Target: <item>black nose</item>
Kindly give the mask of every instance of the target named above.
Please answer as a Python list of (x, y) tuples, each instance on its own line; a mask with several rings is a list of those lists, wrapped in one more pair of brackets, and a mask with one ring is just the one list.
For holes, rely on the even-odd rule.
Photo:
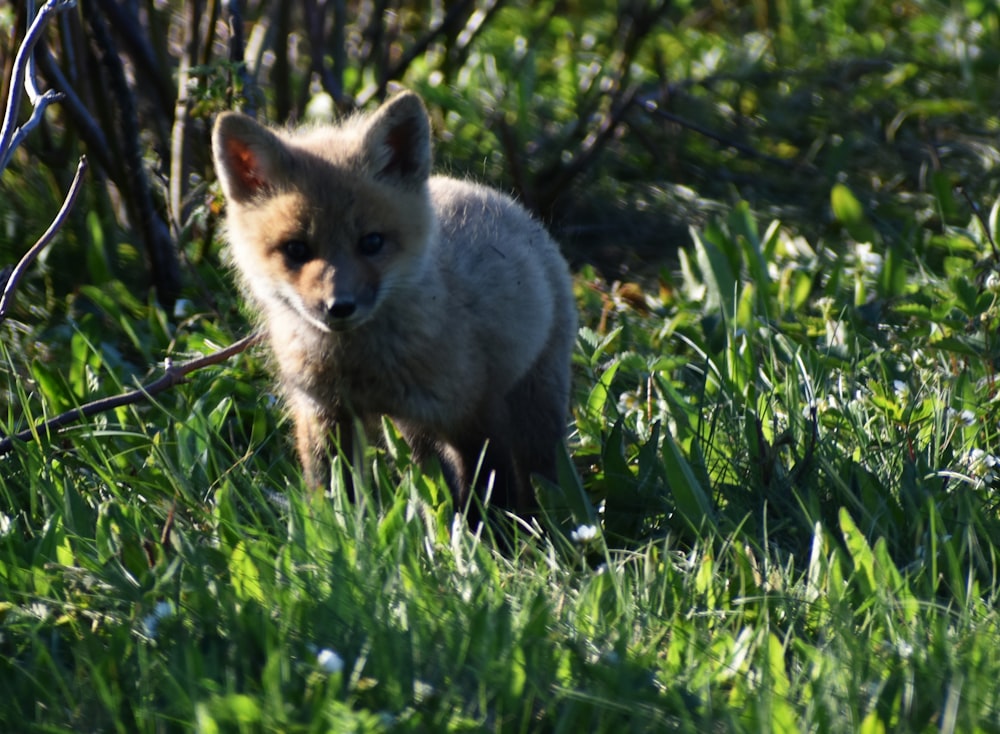
[(338, 319), (344, 319), (349, 317), (356, 311), (356, 303), (352, 300), (336, 300), (328, 307), (328, 313), (331, 318)]

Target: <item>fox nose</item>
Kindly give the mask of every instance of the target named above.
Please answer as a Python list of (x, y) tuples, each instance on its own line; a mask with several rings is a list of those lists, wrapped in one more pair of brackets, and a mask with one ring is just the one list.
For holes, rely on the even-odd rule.
[(356, 311), (356, 301), (349, 299), (339, 299), (331, 302), (328, 306), (328, 316), (334, 319), (345, 319), (351, 316)]

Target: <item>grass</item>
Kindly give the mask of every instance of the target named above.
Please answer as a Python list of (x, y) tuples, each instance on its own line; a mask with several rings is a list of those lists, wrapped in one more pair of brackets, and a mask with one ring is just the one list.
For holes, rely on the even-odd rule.
[[(760, 233), (748, 210), (739, 207), (695, 236), (676, 278), (665, 274), (657, 290), (607, 285), (585, 270), (576, 280), (583, 321), (576, 362), (575, 426), (561, 488), (541, 488), (549, 513), (507, 557), (461, 527), (440, 477), (414, 466), (390, 423), (385, 425), (386, 449), (372, 452), (370, 492), (356, 505), (304, 493), (280, 417), (266, 397), (268, 378), (257, 354), (204, 370), (152, 406), (132, 407), (40, 443), (20, 444), (1, 464), (0, 677), (8, 694), (0, 710), (0, 726), (11, 731), (614, 731), (1000, 731), (1000, 616), (997, 611), (996, 415), (992, 352), (998, 298), (990, 288), (973, 286), (977, 258), (990, 246), (977, 221), (916, 253), (925, 240), (915, 236), (905, 257), (878, 259), (861, 245), (845, 258), (810, 246), (777, 224)], [(70, 341), (79, 365), (62, 378), (34, 363), (34, 383), (7, 372), (7, 389), (24, 412), (8, 410), (7, 432), (46, 412), (42, 405), (70, 405), (121, 382), (100, 343), (101, 319), (77, 321)], [(204, 348), (218, 336), (206, 321), (175, 342), (177, 352)], [(134, 320), (125, 309), (102, 320)]]
[[(813, 7), (810, 3), (670, 4), (627, 68), (632, 81), (684, 125), (637, 106), (569, 190), (550, 202), (555, 225), (580, 243), (614, 232), (602, 271), (581, 265), (574, 280), (581, 317), (568, 448), (558, 485), (537, 487), (546, 511), (504, 555), (462, 525), (439, 474), (414, 465), (391, 423), (383, 425), (384, 448), (370, 449), (358, 504), (305, 492), (262, 353), (247, 353), (201, 371), (148, 404), (119, 408), (0, 457), (0, 731), (861, 732), (1000, 732), (1000, 499), (998, 206), (994, 101), (1000, 15), (989, 3), (922, 0), (894, 5), (837, 0)], [(9, 435), (97, 397), (117, 394), (160, 373), (159, 361), (209, 353), (247, 331), (230, 284), (218, 267), (212, 202), (196, 206), (181, 243), (192, 280), (173, 313), (134, 295), (146, 265), (96, 185), (19, 292), (19, 310), (0, 327), (0, 434)], [(614, 71), (592, 62), (616, 57), (624, 36), (613, 8), (565, 13), (505, 6), (455, 61), (434, 48), (408, 70), (403, 81), (430, 100), (446, 165), (541, 200), (568, 151), (581, 153)], [(21, 150), (4, 178), (2, 248), (16, 253), (61, 201), (59, 174)], [(692, 230), (669, 267), (649, 267), (674, 247), (663, 206)], [(75, 143), (51, 126), (62, 157)], [(402, 30), (420, 36), (416, 13)], [(369, 87), (360, 68), (352, 92)]]

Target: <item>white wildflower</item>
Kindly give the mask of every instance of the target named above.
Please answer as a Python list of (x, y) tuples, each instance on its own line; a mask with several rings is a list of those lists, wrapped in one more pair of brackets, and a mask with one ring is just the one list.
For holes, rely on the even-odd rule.
[(318, 664), (323, 671), (330, 674), (338, 674), (342, 672), (344, 665), (343, 659), (334, 651), (325, 647), (317, 653), (317, 660)]
[(170, 616), (174, 613), (173, 606), (169, 601), (160, 601), (154, 607), (152, 612), (144, 616), (140, 623), (146, 636), (152, 639), (156, 637), (160, 621)]
[(997, 479), (997, 467), (1000, 466), (1000, 460), (994, 455), (988, 453), (978, 448), (973, 448), (965, 455), (965, 464), (970, 476), (975, 480), (977, 486), (990, 485)]
[(909, 659), (913, 655), (914, 649), (913, 645), (903, 640), (899, 640), (896, 645), (899, 656), (903, 659)]
[(947, 412), (949, 419), (955, 420), (966, 426), (971, 426), (975, 425), (977, 421), (975, 412), (969, 409), (966, 409), (959, 411), (953, 408), (949, 408)]
[(897, 398), (904, 401), (909, 395), (910, 390), (908, 384), (901, 380), (893, 380), (893, 389)]
[(571, 532), (570, 536), (573, 541), (582, 545), (586, 545), (593, 541), (598, 536), (598, 528), (594, 525), (585, 524), (580, 526)]
[(873, 276), (878, 276), (882, 270), (883, 260), (882, 255), (873, 251), (871, 243), (860, 243), (855, 246), (855, 260), (860, 269)]
[(184, 298), (180, 298), (175, 302), (173, 315), (175, 319), (183, 319), (192, 316), (196, 311), (195, 305), (191, 300)]

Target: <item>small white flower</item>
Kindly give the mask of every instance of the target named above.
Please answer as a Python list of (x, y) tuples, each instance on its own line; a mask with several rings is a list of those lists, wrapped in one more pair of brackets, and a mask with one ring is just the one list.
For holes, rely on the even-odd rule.
[(582, 545), (588, 544), (596, 538), (598, 534), (598, 528), (594, 525), (581, 525), (571, 532), (570, 536), (573, 541)]
[(142, 618), (140, 623), (146, 636), (150, 638), (155, 638), (158, 630), (158, 626), (160, 621), (170, 616), (174, 613), (173, 606), (169, 601), (160, 601), (154, 606), (153, 611)]
[(909, 385), (905, 382), (901, 380), (893, 380), (893, 389), (898, 399), (905, 399), (909, 394)]
[(903, 640), (899, 640), (896, 646), (899, 656), (904, 659), (909, 659), (912, 655), (914, 651), (913, 645)]
[(175, 303), (173, 315), (175, 319), (184, 319), (194, 314), (196, 310), (193, 302), (190, 299), (180, 298)]
[(326, 673), (335, 674), (342, 672), (344, 665), (343, 659), (334, 651), (325, 647), (317, 653), (317, 661), (319, 665)]
[(976, 424), (976, 415), (974, 411), (967, 409), (961, 411), (951, 408), (949, 408), (947, 412), (948, 417), (959, 422), (966, 426), (972, 426)]
[(858, 243), (855, 248), (855, 255), (856, 261), (862, 270), (873, 276), (878, 276), (882, 270), (883, 262), (882, 255), (873, 251), (871, 243)]
[(996, 271), (991, 271), (987, 277), (985, 283), (985, 289), (994, 294), (1000, 293), (1000, 274)]
[(990, 485), (996, 480), (997, 476), (996, 468), (1000, 465), (1000, 461), (997, 457), (978, 448), (968, 450), (969, 451), (965, 457), (965, 464), (971, 477), (976, 480), (977, 486)]

